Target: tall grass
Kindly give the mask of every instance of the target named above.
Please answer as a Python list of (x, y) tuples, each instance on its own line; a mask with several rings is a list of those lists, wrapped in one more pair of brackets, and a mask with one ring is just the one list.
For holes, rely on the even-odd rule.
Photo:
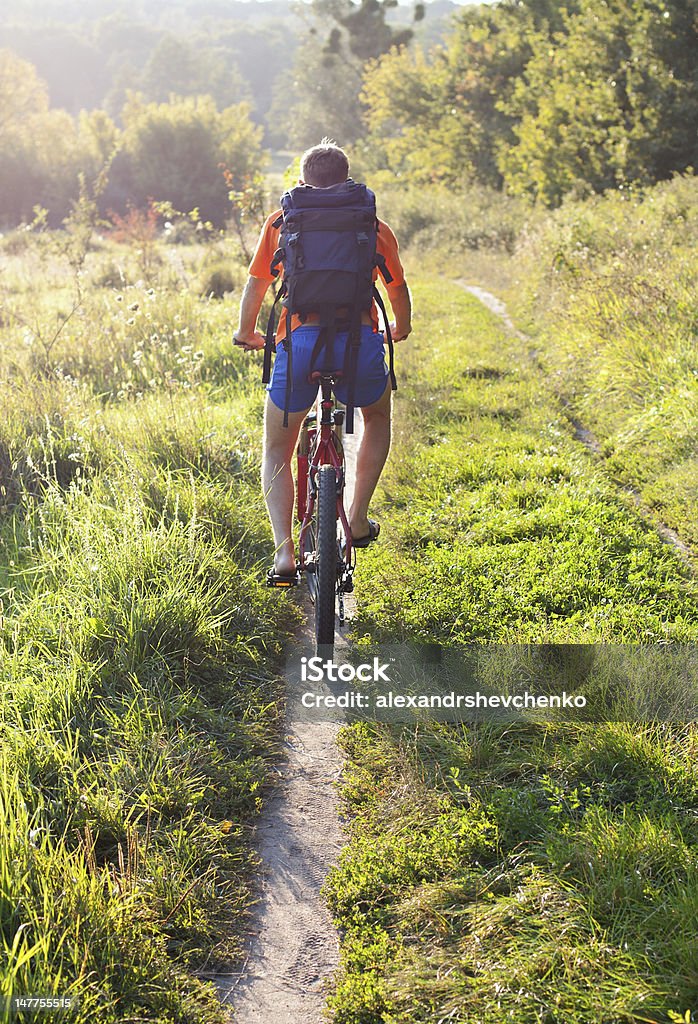
[[(2, 996), (56, 993), (77, 1001), (70, 1018), (80, 1022), (153, 1020), (207, 1024), (226, 1019), (211, 988), (196, 978), (203, 968), (239, 957), (256, 859), (250, 839), (277, 752), (283, 694), (276, 674), (284, 641), (298, 614), (269, 595), (259, 583), (261, 558), (268, 552), (268, 529), (257, 477), (261, 403), (250, 382), (257, 376), (241, 354), (231, 355), (228, 334), (232, 305), (174, 292), (155, 278), (152, 283), (90, 290), (49, 351), (36, 358), (36, 336), (14, 314), (17, 292), (10, 287), (2, 372), (6, 398), (0, 441), (3, 518), (0, 528), (0, 738), (0, 935), (4, 948), (0, 985)], [(53, 253), (45, 288), (26, 289), (28, 313), (39, 333), (53, 328), (62, 280), (68, 295), (71, 271)], [(94, 257), (114, 258), (112, 246)]]
[(695, 176), (684, 176), (639, 193), (613, 193), (583, 203), (568, 203), (520, 239), (519, 255), (527, 283), (525, 305), (519, 301), (519, 311), (534, 323), (543, 367), (572, 412), (597, 434), (610, 472), (620, 482), (638, 489), (642, 502), (690, 543), (697, 542), (696, 470), (698, 466), (698, 359), (695, 342), (697, 307), (694, 284), (698, 262), (698, 185)]

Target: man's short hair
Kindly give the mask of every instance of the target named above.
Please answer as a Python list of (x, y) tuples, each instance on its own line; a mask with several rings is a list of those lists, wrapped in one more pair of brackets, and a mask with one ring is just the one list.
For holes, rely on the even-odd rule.
[(342, 149), (329, 139), (323, 138), (320, 144), (309, 149), (301, 156), (300, 171), (300, 177), (306, 184), (320, 188), (326, 188), (346, 181), (349, 173), (349, 164), (347, 156)]

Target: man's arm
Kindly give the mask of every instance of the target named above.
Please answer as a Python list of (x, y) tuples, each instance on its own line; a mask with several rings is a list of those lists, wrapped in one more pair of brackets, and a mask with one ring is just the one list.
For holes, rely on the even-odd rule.
[(387, 285), (386, 288), (390, 304), (396, 320), (391, 325), (391, 332), (394, 341), (398, 342), (406, 339), (411, 332), (411, 298), (407, 282), (395, 286)]
[(241, 301), (239, 315), (239, 325), (233, 336), (234, 343), (248, 351), (257, 350), (263, 348), (265, 344), (265, 336), (256, 330), (257, 319), (270, 282), (253, 276), (249, 276), (244, 289)]

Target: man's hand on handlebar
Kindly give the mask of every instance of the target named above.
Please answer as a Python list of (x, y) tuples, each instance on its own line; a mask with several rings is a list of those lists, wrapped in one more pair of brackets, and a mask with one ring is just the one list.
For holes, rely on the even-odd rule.
[(233, 341), (235, 346), (239, 347), (248, 352), (259, 350), (264, 348), (266, 340), (264, 335), (257, 331), (249, 333), (235, 332), (233, 336)]
[(390, 327), (391, 334), (394, 342), (399, 342), (405, 340), (411, 332), (412, 329), (410, 324), (406, 325), (407, 326), (391, 322)]

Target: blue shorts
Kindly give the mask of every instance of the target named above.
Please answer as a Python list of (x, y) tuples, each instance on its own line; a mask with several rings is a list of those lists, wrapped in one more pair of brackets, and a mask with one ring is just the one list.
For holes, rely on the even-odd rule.
[[(389, 372), (385, 358), (383, 333), (374, 331), (371, 325), (362, 325), (361, 342), (358, 353), (354, 405), (359, 408), (373, 404), (381, 398), (385, 389)], [(316, 325), (303, 325), (294, 330), (292, 336), (292, 360), (293, 388), (290, 395), (289, 412), (299, 412), (310, 408), (316, 400), (319, 384), (307, 382), (311, 369), (311, 356), (320, 328)], [(283, 343), (279, 342), (277, 349), (271, 380), (267, 387), (270, 398), (278, 408), (284, 409), (287, 372), (287, 353)], [(337, 332), (334, 344), (334, 368), (343, 369), (346, 344), (348, 332)], [(348, 386), (342, 381), (334, 389), (337, 399), (346, 404)], [(326, 352), (323, 348), (312, 371), (323, 369)]]

